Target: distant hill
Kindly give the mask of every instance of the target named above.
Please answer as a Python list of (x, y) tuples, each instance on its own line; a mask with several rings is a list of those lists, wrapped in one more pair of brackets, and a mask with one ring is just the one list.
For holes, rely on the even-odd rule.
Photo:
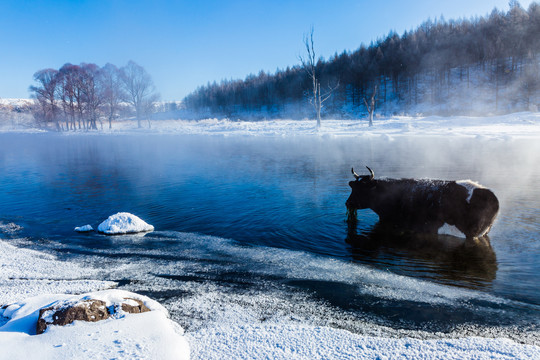
[(35, 100), (31, 99), (6, 98), (0, 98), (0, 110), (20, 112), (30, 111), (30, 107), (34, 105)]
[(0, 98), (0, 130), (9, 130), (16, 129), (33, 128), (36, 126), (33, 115), (30, 113), (34, 104), (34, 100), (30, 99), (10, 99)]

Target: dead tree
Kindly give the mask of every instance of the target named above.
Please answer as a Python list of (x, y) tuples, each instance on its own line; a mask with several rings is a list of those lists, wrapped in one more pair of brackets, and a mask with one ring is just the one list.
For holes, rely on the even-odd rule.
[(373, 117), (375, 106), (375, 100), (378, 88), (378, 87), (377, 83), (374, 87), (374, 90), (371, 96), (369, 104), (365, 97), (363, 99), (365, 105), (369, 115), (369, 126), (372, 127), (373, 125)]
[(313, 36), (314, 30), (312, 26), (309, 36), (304, 34), (304, 44), (306, 48), (307, 54), (306, 58), (299, 56), (299, 60), (300, 60), (304, 69), (312, 81), (312, 89), (310, 92), (309, 100), (316, 112), (317, 120), (317, 128), (320, 128), (321, 124), (321, 111), (324, 102), (329, 99), (332, 94), (337, 88), (339, 85), (339, 81), (333, 88), (329, 85), (327, 90), (323, 93), (321, 93), (321, 86), (317, 71), (317, 64), (316, 53), (315, 53)]

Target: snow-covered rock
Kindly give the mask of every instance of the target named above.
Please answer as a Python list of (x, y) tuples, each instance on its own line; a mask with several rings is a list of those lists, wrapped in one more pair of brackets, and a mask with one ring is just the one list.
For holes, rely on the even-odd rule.
[(77, 227), (75, 227), (74, 231), (79, 232), (90, 232), (94, 230), (92, 226), (88, 224), (83, 226)]
[[(92, 299), (88, 296), (82, 298), (75, 296), (68, 300), (58, 301), (45, 308), (40, 309), (36, 332), (39, 334), (43, 333), (51, 325), (58, 325), (63, 326), (68, 325), (77, 320), (95, 322), (107, 319), (111, 317), (119, 318), (125, 316), (126, 313), (141, 313), (151, 311), (145, 304), (143, 300), (130, 297), (121, 299), (117, 291), (104, 291), (105, 294), (112, 292), (113, 296), (109, 295), (105, 296), (105, 300)], [(164, 310), (160, 307), (153, 306), (162, 312)]]
[(132, 214), (125, 212), (119, 212), (119, 213), (109, 216), (109, 218), (101, 223), (98, 227), (98, 231), (109, 235), (134, 233), (154, 231), (154, 226), (148, 224), (144, 221), (138, 217)]
[[(41, 295), (21, 301), (0, 309), (0, 318), (8, 319), (0, 328), (0, 359), (26, 359), (31, 358), (50, 359), (101, 359), (105, 358), (128, 359), (189, 359), (190, 347), (183, 335), (183, 329), (168, 318), (168, 312), (163, 306), (148, 297), (116, 289), (76, 295)], [(75, 321), (66, 326), (49, 326), (43, 334), (36, 335), (36, 326), (40, 310), (49, 306), (67, 303), (80, 303), (90, 299), (100, 300), (106, 307), (116, 307), (115, 315), (98, 322)], [(123, 308), (123, 304), (137, 303), (141, 301), (152, 311), (136, 314), (128, 314)]]

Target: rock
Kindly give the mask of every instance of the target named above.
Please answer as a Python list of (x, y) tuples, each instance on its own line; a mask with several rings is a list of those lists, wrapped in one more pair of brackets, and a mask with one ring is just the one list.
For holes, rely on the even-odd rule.
[[(43, 334), (49, 325), (67, 325), (77, 320), (82, 321), (95, 322), (111, 318), (122, 318), (126, 313), (135, 314), (152, 311), (142, 300), (131, 297), (120, 297), (116, 295), (115, 297), (109, 297), (106, 301), (94, 299), (81, 299), (58, 301), (51, 306), (39, 310), (39, 314), (36, 329), (37, 334)], [(131, 293), (124, 292), (127, 295)]]
[(80, 227), (75, 227), (74, 231), (79, 232), (90, 232), (94, 230), (92, 226), (88, 224)]
[(110, 319), (111, 321), (135, 314), (152, 311), (157, 311), (162, 313), (167, 317), (169, 316), (167, 311), (162, 305), (151, 299), (138, 294), (116, 289), (111, 289), (78, 295), (65, 295), (55, 302), (47, 302), (48, 306), (40, 309), (36, 329), (36, 334), (41, 334), (46, 331), (49, 325), (67, 325), (72, 323), (76, 320), (83, 321), (96, 322), (102, 320)]
[(126, 302), (122, 302), (121, 305), (121, 310), (128, 313), (141, 313), (150, 311), (150, 310), (141, 300), (129, 298), (125, 298)]
[(122, 234), (126, 234), (143, 232), (154, 231), (154, 226), (148, 224), (144, 221), (138, 217), (132, 214), (125, 212), (120, 212), (110, 216), (98, 226), (98, 231), (109, 235)]
[(110, 314), (105, 302), (100, 300), (91, 299), (75, 303), (61, 303), (57, 305), (40, 309), (36, 330), (37, 334), (42, 334), (46, 329), (48, 325), (67, 325), (76, 320), (94, 322), (106, 319), (110, 317)]

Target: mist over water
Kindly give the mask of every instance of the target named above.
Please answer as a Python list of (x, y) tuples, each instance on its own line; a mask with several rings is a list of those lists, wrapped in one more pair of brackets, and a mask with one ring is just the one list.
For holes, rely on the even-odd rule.
[[(138, 135), (104, 136), (33, 134), (0, 134), (0, 222), (24, 226), (17, 236), (1, 235), (15, 244), (54, 253), (63, 258), (103, 269), (103, 279), (121, 281), (121, 287), (148, 294), (165, 303), (184, 327), (195, 328), (207, 321), (235, 321), (237, 317), (260, 321), (291, 319), (346, 328), (353, 331), (376, 334), (366, 323), (405, 330), (448, 331), (471, 326), (537, 328), (540, 297), (537, 287), (540, 271), (540, 248), (537, 239), (540, 234), (540, 192), (535, 181), (539, 174), (540, 147), (534, 140), (408, 137), (387, 138), (249, 137)], [(494, 190), (502, 207), (487, 244), (465, 244), (463, 239), (442, 236), (431, 243), (408, 243), (402, 238), (391, 238), (378, 232), (377, 216), (369, 210), (358, 211), (358, 223), (353, 235), (347, 227), (345, 201), (350, 194), (351, 166), (360, 174), (366, 165), (370, 166), (378, 177), (405, 178), (472, 179)], [(96, 234), (74, 234), (73, 227), (91, 223), (94, 228), (111, 214), (121, 211), (132, 212), (154, 226), (157, 231), (141, 236), (108, 237)]]

